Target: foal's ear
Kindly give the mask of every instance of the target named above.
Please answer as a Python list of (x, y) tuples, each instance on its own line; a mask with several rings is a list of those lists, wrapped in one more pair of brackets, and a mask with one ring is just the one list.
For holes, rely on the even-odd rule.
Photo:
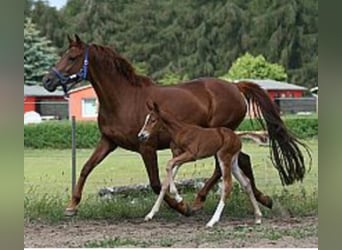
[(152, 100), (148, 100), (146, 103), (146, 105), (149, 110), (153, 110), (153, 101)]
[(156, 110), (156, 113), (159, 113), (159, 105), (158, 107), (157, 103), (153, 102), (153, 108), (155, 112)]
[(76, 34), (74, 35), (77, 43), (82, 43), (82, 41), (78, 35)]

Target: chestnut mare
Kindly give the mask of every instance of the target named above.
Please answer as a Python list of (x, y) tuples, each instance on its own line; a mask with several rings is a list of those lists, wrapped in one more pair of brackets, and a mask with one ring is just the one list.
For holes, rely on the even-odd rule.
[(174, 182), (175, 175), (182, 164), (215, 155), (219, 162), (223, 180), (223, 186), (221, 190), (221, 198), (214, 214), (211, 219), (205, 226), (211, 227), (219, 221), (225, 205), (225, 201), (230, 195), (232, 188), (232, 174), (240, 183), (248, 195), (254, 208), (255, 218), (255, 223), (260, 225), (262, 215), (252, 190), (249, 180), (238, 167), (238, 155), (241, 149), (241, 144), (240, 137), (232, 130), (226, 127), (210, 128), (203, 128), (196, 125), (184, 123), (178, 120), (164, 110), (160, 109), (156, 103), (147, 102), (148, 109), (150, 110), (145, 119), (145, 123), (138, 134), (138, 138), (142, 141), (145, 141), (157, 134), (163, 128), (170, 136), (171, 140), (170, 147), (173, 153), (173, 158), (168, 161), (166, 170), (167, 174), (163, 183), (161, 191), (158, 198), (149, 214), (145, 217), (145, 221), (151, 220), (158, 211), (166, 193), (170, 186), (170, 193), (175, 195), (175, 199), (179, 202), (183, 200), (178, 192)]
[[(92, 85), (97, 95), (99, 103), (98, 118), (98, 125), (101, 137), (93, 153), (83, 166), (71, 199), (65, 211), (65, 215), (72, 215), (76, 213), (86, 179), (90, 173), (107, 155), (118, 147), (137, 152), (142, 156), (153, 191), (158, 195), (161, 189), (156, 150), (169, 148), (170, 138), (165, 132), (160, 132), (146, 143), (141, 143), (136, 136), (144, 122), (148, 110), (145, 104), (148, 99), (152, 99), (162, 108), (166, 107), (173, 114), (177, 114), (178, 119), (187, 123), (199, 125), (203, 127), (225, 127), (235, 130), (246, 116), (248, 102), (256, 103), (256, 114), (260, 122), (267, 131), (269, 136), (272, 159), (283, 184), (291, 184), (296, 181), (303, 179), (305, 172), (304, 158), (299, 146), (306, 146), (289, 133), (280, 117), (275, 105), (264, 90), (255, 84), (247, 82), (241, 82), (233, 84), (223, 80), (212, 78), (202, 78), (185, 82), (172, 86), (161, 86), (154, 83), (150, 78), (136, 74), (132, 65), (125, 59), (111, 48), (93, 44), (86, 44), (75, 34), (75, 40), (69, 38), (69, 47), (64, 53), (59, 61), (43, 79), (44, 88), (51, 92), (55, 91), (57, 87), (61, 86), (66, 94), (74, 84), (83, 80), (88, 80)], [(202, 207), (208, 192), (217, 182), (221, 176), (220, 166), (215, 156), (216, 167), (212, 176), (198, 193), (191, 209), (185, 202), (178, 202), (166, 194), (165, 199), (169, 206), (186, 215)], [(259, 202), (268, 207), (272, 208), (272, 200), (256, 188), (249, 156), (241, 152), (238, 158), (239, 167), (250, 180), (255, 197)]]

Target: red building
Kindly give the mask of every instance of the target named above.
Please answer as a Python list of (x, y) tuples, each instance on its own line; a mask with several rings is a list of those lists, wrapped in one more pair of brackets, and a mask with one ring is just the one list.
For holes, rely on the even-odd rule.
[(293, 84), (273, 80), (269, 79), (258, 80), (252, 79), (245, 79), (252, 82), (253, 82), (257, 84), (265, 90), (266, 90), (273, 101), (277, 98), (298, 98), (303, 97), (305, 92), (307, 88)]
[[(69, 92), (70, 96), (69, 103), (69, 117), (75, 116), (76, 120), (96, 120), (98, 112), (98, 103), (96, 93), (91, 85), (86, 85), (72, 90)], [(299, 98), (303, 97), (307, 88), (296, 85), (267, 79), (263, 80), (245, 79), (257, 84), (267, 91), (272, 100), (275, 101), (276, 98)]]
[(33, 85), (35, 86), (24, 85), (24, 113), (30, 111), (34, 111), (40, 114), (42, 118), (55, 119), (68, 119), (68, 102), (64, 98), (64, 92), (60, 91), (49, 92), (42, 87), (43, 86), (39, 86)]
[(69, 91), (70, 98), (69, 99), (69, 115), (70, 117), (75, 116), (76, 121), (77, 120), (97, 120), (98, 110), (98, 103), (96, 94), (92, 86), (93, 85), (86, 85)]
[[(257, 84), (266, 91), (272, 100), (278, 107), (281, 113), (295, 113), (298, 111), (307, 109), (306, 105), (307, 106), (313, 106), (310, 104), (312, 100), (306, 100), (306, 98), (303, 98), (307, 89), (307, 88), (300, 86), (284, 82), (268, 79), (258, 80), (260, 79), (243, 79)], [(250, 117), (254, 117), (253, 109), (250, 108), (249, 113)], [(306, 102), (310, 102), (309, 104), (304, 103)], [(311, 109), (310, 107), (307, 108)]]

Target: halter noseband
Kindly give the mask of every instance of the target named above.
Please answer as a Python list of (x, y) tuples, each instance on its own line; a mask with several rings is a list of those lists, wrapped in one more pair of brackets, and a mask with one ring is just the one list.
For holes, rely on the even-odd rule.
[[(89, 58), (89, 47), (87, 46), (85, 51), (85, 55), (82, 68), (80, 70), (78, 73), (70, 75), (71, 76), (64, 76), (59, 70), (54, 67), (53, 66), (52, 70), (57, 78), (58, 78), (62, 87), (66, 98), (68, 98), (69, 97), (68, 92), (74, 85), (83, 80), (86, 80), (88, 67), (89, 61), (88, 56)], [(72, 84), (68, 86), (66, 85), (70, 83), (72, 83)]]

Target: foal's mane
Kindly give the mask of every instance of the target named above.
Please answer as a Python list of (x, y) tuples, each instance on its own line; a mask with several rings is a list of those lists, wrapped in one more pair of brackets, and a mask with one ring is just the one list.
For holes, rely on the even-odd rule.
[(97, 62), (102, 64), (100, 65), (110, 71), (116, 71), (120, 74), (126, 78), (131, 85), (140, 87), (144, 86), (153, 85), (153, 80), (146, 76), (140, 75), (136, 73), (134, 68), (131, 63), (110, 47), (95, 44), (90, 45), (95, 49), (96, 53), (94, 55)]

